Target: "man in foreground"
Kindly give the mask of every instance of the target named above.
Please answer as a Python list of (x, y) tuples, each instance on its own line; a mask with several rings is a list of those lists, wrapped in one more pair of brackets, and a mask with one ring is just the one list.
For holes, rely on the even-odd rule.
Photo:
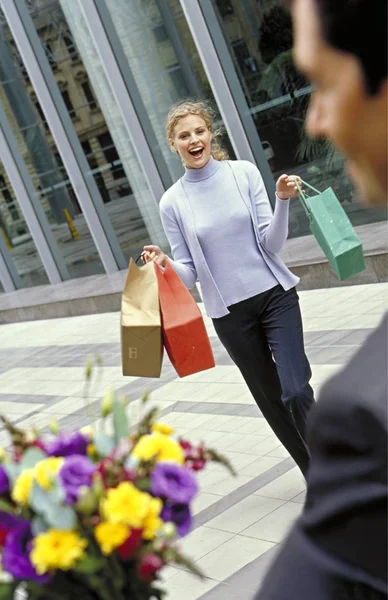
[[(307, 496), (303, 514), (291, 532), (257, 595), (257, 600), (379, 600), (387, 597), (387, 411), (388, 329), (387, 316), (345, 368), (325, 385), (309, 420), (308, 433), (311, 461), (307, 479)], [(361, 197), (371, 206), (384, 206), (387, 202), (387, 105), (388, 91), (387, 68), (387, 0), (291, 0), (294, 29), (294, 49), (297, 66), (311, 81), (315, 88), (307, 118), (306, 127), (309, 136), (329, 138), (348, 159), (348, 169)]]

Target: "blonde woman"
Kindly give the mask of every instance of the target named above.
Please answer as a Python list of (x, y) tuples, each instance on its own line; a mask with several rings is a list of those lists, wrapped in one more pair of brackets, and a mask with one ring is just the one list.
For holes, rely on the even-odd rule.
[[(217, 335), (241, 373), (264, 417), (305, 475), (308, 466), (309, 455), (304, 436), (307, 413), (314, 401), (313, 391), (309, 383), (311, 371), (304, 349), (303, 332), (296, 285), (299, 279), (291, 273), (277, 255), (285, 243), (288, 233), (289, 198), (297, 195), (295, 176), (281, 175), (276, 184), (276, 206), (273, 214), (259, 169), (248, 161), (230, 161), (218, 143), (213, 128), (212, 112), (205, 103), (193, 101), (185, 101), (172, 108), (167, 118), (167, 136), (170, 146), (181, 157), (186, 173), (163, 195), (160, 205), (161, 219), (175, 259), (170, 262), (186, 286), (192, 288), (199, 281), (207, 313), (212, 318)], [(163, 266), (168, 258), (156, 245), (144, 246), (143, 262), (153, 260)]]

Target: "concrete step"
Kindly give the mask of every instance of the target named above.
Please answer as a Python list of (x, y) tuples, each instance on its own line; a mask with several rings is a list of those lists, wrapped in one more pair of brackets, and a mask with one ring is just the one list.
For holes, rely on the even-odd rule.
[[(70, 280), (56, 285), (45, 285), (22, 289), (9, 293), (0, 294), (0, 324), (33, 320), (49, 319), (98, 313), (114, 312), (120, 310), (121, 295), (126, 275), (125, 270), (111, 275), (97, 275)], [(355, 228), (363, 243), (366, 266), (365, 271), (343, 282), (338, 280), (312, 235), (288, 240), (281, 256), (288, 266), (301, 280), (298, 289), (302, 290), (326, 288), (375, 283), (388, 281), (388, 256), (387, 223), (381, 222)], [(194, 298), (199, 302), (200, 296), (197, 287), (193, 292)]]

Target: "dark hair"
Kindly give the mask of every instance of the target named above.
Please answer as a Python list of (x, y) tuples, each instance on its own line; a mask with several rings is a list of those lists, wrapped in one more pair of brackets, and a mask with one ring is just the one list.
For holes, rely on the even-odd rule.
[(358, 58), (362, 66), (367, 92), (372, 95), (376, 94), (387, 77), (387, 32), (388, 4), (387, 0), (313, 0), (317, 7), (324, 39), (334, 48), (351, 54)]

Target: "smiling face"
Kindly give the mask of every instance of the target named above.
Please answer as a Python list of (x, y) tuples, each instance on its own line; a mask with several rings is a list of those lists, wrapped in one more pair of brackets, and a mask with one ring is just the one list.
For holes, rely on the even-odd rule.
[(172, 147), (180, 156), (186, 168), (195, 169), (201, 168), (207, 164), (211, 155), (211, 148), (212, 134), (204, 119), (199, 115), (190, 114), (179, 119), (174, 127), (172, 143)]
[(386, 202), (387, 186), (387, 108), (388, 84), (386, 79), (375, 94), (371, 95), (367, 92), (361, 64), (355, 55), (335, 49), (324, 39), (315, 0), (293, 0), (294, 43), (295, 61), (298, 67), (312, 82), (315, 89), (313, 93), (306, 121), (306, 131), (312, 137), (323, 137), (331, 140), (348, 159), (348, 170), (362, 197), (371, 204), (382, 204)]

